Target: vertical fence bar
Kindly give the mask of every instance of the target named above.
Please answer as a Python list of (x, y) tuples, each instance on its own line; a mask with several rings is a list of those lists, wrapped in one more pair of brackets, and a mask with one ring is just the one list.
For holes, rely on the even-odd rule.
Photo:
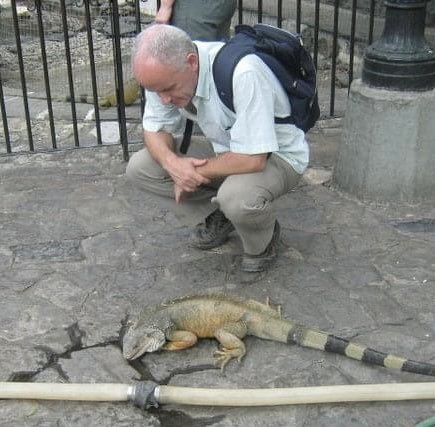
[(349, 54), (350, 55), (349, 60), (349, 71), (348, 75), (349, 77), (349, 81), (348, 90), (350, 90), (350, 85), (353, 79), (354, 59), (355, 40), (356, 24), (357, 1), (358, 0), (352, 0), (352, 7), (351, 28)]
[(257, 22), (262, 23), (263, 13), (263, 4), (262, 0), (258, 0), (257, 7)]
[(333, 35), (333, 44), (332, 48), (331, 69), (331, 74), (330, 97), (330, 116), (334, 116), (335, 102), (335, 86), (336, 68), (337, 56), (338, 34), (338, 29), (339, 7), (339, 0), (334, 0), (334, 12)]
[(19, 67), (23, 98), (23, 102), (26, 121), (29, 146), (29, 150), (33, 152), (34, 151), (34, 147), (32, 131), (32, 127), (30, 118), (29, 107), (27, 92), (27, 88), (25, 76), (23, 57), (22, 49), (21, 44), (21, 38), (16, 5), (16, 0), (11, 0), (11, 5), (13, 20), (14, 30), (16, 41), (17, 55)]
[(301, 0), (296, 0), (296, 32), (300, 33), (301, 31)]
[(314, 32), (313, 53), (314, 63), (316, 70), (318, 66), (318, 59), (319, 37), (319, 30), (320, 26), (319, 22), (320, 12), (320, 0), (315, 0), (315, 7)]
[(238, 0), (238, 24), (243, 24), (243, 0)]
[(1, 75), (1, 70), (0, 73), (0, 107), (3, 124), (4, 134), (5, 135), (6, 151), (9, 155), (12, 151), (11, 150), (11, 144), (9, 131), (7, 119), (7, 115), (3, 90), (3, 85)]
[(36, 0), (35, 3), (37, 15), (38, 27), (38, 31), (40, 40), (41, 54), (42, 59), (44, 80), (49, 118), (50, 131), (52, 143), (52, 148), (55, 149), (57, 148), (56, 136), (52, 104), (52, 100), (48, 68), (46, 49), (43, 23), (42, 16), (42, 0)]
[[(140, 0), (135, 0), (135, 10), (136, 18), (135, 22), (136, 26), (136, 34), (138, 34), (142, 31), (141, 20), (140, 4)], [(143, 88), (143, 87), (140, 88), (141, 100), (141, 116), (142, 118), (144, 113), (145, 99), (145, 92)]]
[(93, 44), (92, 27), (91, 18), (90, 1), (84, 1), (85, 11), (85, 17), (87, 33), (88, 50), (90, 63), (91, 81), (94, 107), (96, 127), (97, 137), (97, 144), (102, 145), (101, 125), (100, 114), (98, 99), (98, 92), (96, 75), (95, 60)]
[(374, 25), (374, 17), (375, 11), (374, 13), (375, 5), (375, 0), (371, 0), (370, 2), (369, 19), (369, 30), (368, 41), (368, 45), (371, 45), (373, 41)]
[(112, 0), (112, 11), (111, 15), (112, 27), (112, 38), (114, 54), (114, 63), (116, 84), (117, 102), (118, 119), (120, 139), (123, 150), (123, 156), (125, 161), (129, 160), (128, 145), (125, 109), (124, 94), (123, 79), (122, 60), (120, 42), (119, 12), (117, 0)]
[(277, 26), (280, 28), (282, 28), (282, 23), (283, 19), (282, 12), (282, 0), (278, 0), (277, 5)]
[(62, 23), (64, 38), (65, 50), (67, 66), (67, 71), (69, 87), (71, 103), (72, 121), (74, 137), (75, 144), (76, 148), (80, 146), (79, 142), (77, 121), (77, 117), (75, 101), (74, 85), (72, 71), (71, 54), (69, 40), (68, 28), (66, 7), (65, 0), (60, 0), (61, 12)]
[(134, 2), (135, 8), (135, 27), (136, 34), (140, 33), (141, 31), (141, 19), (140, 4), (140, 0), (135, 0), (135, 4)]

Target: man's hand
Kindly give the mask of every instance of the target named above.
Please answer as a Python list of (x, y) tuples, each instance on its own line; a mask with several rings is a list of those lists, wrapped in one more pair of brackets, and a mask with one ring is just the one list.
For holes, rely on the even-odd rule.
[(164, 132), (154, 132), (144, 131), (144, 138), (146, 146), (152, 156), (168, 173), (174, 182), (175, 193), (177, 202), (181, 200), (183, 192), (193, 192), (197, 190), (199, 186), (210, 183), (210, 179), (198, 171), (198, 168), (204, 166), (208, 163), (209, 159), (201, 159), (190, 157), (182, 157), (177, 154), (174, 149), (174, 142), (171, 134)]
[(209, 161), (206, 159), (200, 159), (189, 157), (183, 157), (175, 156), (170, 158), (164, 167), (174, 181), (175, 197), (177, 203), (181, 201), (182, 195), (185, 192), (193, 192), (197, 190), (199, 186), (207, 184), (211, 181), (210, 180), (198, 172), (196, 168), (203, 166)]
[(175, 199), (176, 203), (180, 203), (183, 201), (184, 195), (185, 194), (183, 190), (176, 184), (174, 184), (174, 191)]
[(162, 0), (161, 3), (160, 7), (155, 17), (155, 22), (161, 24), (169, 24), (170, 22), (171, 17), (172, 13), (172, 9), (174, 2), (174, 0)]

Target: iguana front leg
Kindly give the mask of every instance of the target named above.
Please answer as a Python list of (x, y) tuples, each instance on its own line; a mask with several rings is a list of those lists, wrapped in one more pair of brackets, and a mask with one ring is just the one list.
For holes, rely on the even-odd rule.
[(247, 334), (247, 328), (244, 322), (241, 321), (227, 324), (215, 332), (215, 338), (218, 340), (222, 347), (213, 354), (216, 361), (216, 365), (219, 366), (222, 371), (231, 359), (235, 358), (240, 362), (243, 357), (246, 353), (246, 347), (241, 339)]
[(195, 345), (197, 341), (197, 336), (193, 333), (189, 331), (177, 330), (169, 333), (167, 337), (167, 341), (162, 348), (162, 349), (170, 351), (182, 350), (191, 347)]

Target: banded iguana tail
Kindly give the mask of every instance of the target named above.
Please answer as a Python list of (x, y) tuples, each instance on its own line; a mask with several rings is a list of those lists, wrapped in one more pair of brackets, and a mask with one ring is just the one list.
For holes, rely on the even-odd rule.
[(222, 348), (214, 353), (216, 364), (222, 368), (233, 358), (240, 361), (247, 352), (242, 339), (248, 335), (289, 344), (298, 344), (302, 346), (340, 354), (367, 363), (419, 374), (435, 376), (435, 365), (410, 360), (378, 351), (319, 330), (312, 329), (281, 318), (281, 311), (273, 309), (270, 305), (251, 300), (246, 300), (224, 295), (200, 295), (180, 298), (143, 311), (129, 328), (123, 338), (123, 357), (128, 360), (133, 360), (148, 352), (154, 352), (158, 350), (180, 350), (194, 346), (198, 338), (217, 338)]

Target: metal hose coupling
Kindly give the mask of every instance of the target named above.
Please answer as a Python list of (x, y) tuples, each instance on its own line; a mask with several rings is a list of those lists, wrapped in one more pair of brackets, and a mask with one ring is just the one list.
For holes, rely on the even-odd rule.
[(142, 381), (144, 382), (139, 382), (129, 387), (128, 392), (128, 400), (132, 402), (136, 406), (142, 409), (147, 409), (151, 407), (159, 408), (158, 396), (159, 398), (159, 385), (152, 381)]

